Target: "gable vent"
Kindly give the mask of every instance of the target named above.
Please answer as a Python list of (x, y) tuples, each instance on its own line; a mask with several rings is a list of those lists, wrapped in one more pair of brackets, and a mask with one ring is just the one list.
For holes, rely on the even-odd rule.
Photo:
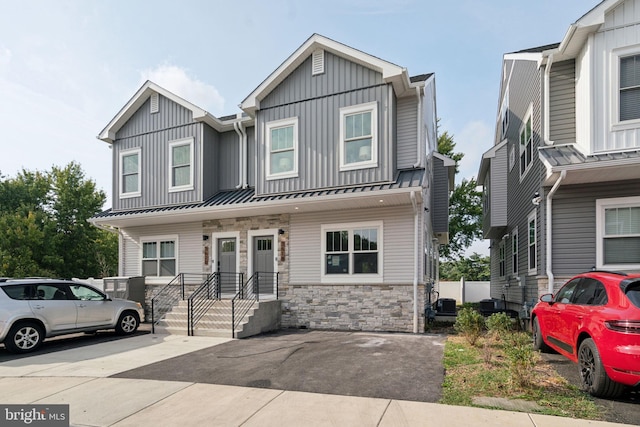
[(153, 93), (150, 98), (150, 113), (157, 113), (159, 110), (159, 97), (158, 93)]
[(320, 49), (317, 50), (312, 53), (312, 75), (324, 74), (324, 50)]

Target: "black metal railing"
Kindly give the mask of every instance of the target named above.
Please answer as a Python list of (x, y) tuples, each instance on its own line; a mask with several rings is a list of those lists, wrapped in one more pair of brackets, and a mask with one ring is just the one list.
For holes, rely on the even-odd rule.
[(238, 287), (238, 285), (243, 283), (244, 274), (240, 273), (235, 273), (215, 272), (209, 276), (205, 282), (200, 287), (194, 291), (188, 299), (188, 335), (193, 337), (195, 328), (198, 323), (202, 318), (214, 305), (218, 301), (225, 295), (229, 293), (233, 295)]
[(235, 338), (236, 329), (241, 323), (254, 304), (260, 301), (260, 295), (274, 295), (278, 300), (279, 278), (279, 273), (274, 273), (256, 272), (242, 285), (232, 300), (232, 337)]
[(188, 296), (189, 292), (188, 287), (192, 286), (195, 287), (199, 286), (207, 279), (208, 275), (204, 273), (180, 273), (175, 277), (166, 285), (157, 291), (151, 300), (151, 313), (152, 333), (155, 333), (155, 325), (164, 318), (164, 317), (180, 300), (184, 300)]

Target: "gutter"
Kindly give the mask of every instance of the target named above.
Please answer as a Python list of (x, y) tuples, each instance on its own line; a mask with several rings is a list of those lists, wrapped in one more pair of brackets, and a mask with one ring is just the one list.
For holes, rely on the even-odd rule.
[(239, 184), (235, 188), (237, 189), (244, 188), (244, 169), (243, 164), (244, 152), (243, 135), (245, 135), (242, 129), (242, 125), (240, 121), (233, 122), (234, 129), (239, 137), (239, 178), (238, 176)]
[(418, 253), (419, 249), (419, 219), (418, 215), (419, 213), (415, 192), (415, 190), (410, 192), (410, 197), (414, 213), (414, 261), (413, 294), (413, 333), (417, 334), (418, 332), (419, 319), (418, 308), (418, 265), (419, 257)]
[(546, 197), (546, 218), (547, 222), (546, 233), (546, 262), (548, 282), (548, 289), (549, 293), (553, 293), (554, 287), (554, 276), (552, 270), (552, 200), (553, 196), (566, 176), (566, 170), (562, 170), (559, 177)]

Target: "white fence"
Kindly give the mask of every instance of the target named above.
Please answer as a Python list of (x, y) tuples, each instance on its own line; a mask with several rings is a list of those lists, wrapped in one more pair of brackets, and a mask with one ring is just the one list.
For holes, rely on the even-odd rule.
[(86, 278), (88, 279), (73, 278), (73, 280), (89, 284), (103, 291), (104, 291), (104, 280), (102, 279)]
[(437, 287), (439, 294), (439, 298), (446, 298), (455, 299), (457, 306), (466, 302), (478, 302), (484, 299), (490, 298), (490, 281), (466, 281), (462, 279), (459, 281), (440, 281)]

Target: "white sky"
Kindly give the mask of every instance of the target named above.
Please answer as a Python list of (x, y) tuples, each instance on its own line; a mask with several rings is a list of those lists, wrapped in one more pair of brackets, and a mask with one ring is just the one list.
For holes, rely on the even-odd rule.
[(570, 25), (597, 4), (598, 0), (482, 0), (342, 0), (338, 1), (276, 0), (219, 1), (215, 0), (54, 0), (0, 0), (0, 174), (14, 176), (21, 170), (46, 170), (54, 165), (62, 167), (74, 160), (81, 164), (85, 172), (109, 197), (106, 208), (111, 204), (111, 154), (107, 144), (95, 138), (147, 78), (218, 116), (239, 113), (238, 104), (313, 33), (318, 33), (408, 69), (410, 76), (435, 71), (438, 115), (442, 129), (454, 135), (457, 150), (465, 153), (458, 178), (476, 176), (481, 154), (492, 146), (502, 59), (502, 54), (561, 41)]

